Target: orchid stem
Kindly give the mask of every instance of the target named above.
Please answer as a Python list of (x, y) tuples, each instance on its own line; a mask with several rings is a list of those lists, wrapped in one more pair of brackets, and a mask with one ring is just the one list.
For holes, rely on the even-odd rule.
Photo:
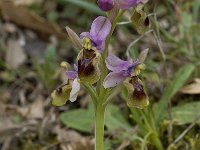
[(111, 38), (112, 35), (117, 24), (117, 22), (122, 14), (124, 13), (124, 11), (120, 11), (116, 17), (112, 25), (112, 28), (108, 38), (107, 37), (105, 49), (102, 55), (102, 59), (101, 60), (102, 64), (102, 68), (101, 69), (102, 73), (101, 78), (99, 82), (100, 83), (99, 86), (97, 86), (98, 97), (97, 100), (95, 114), (95, 150), (103, 150), (104, 148), (104, 130), (105, 110), (106, 106), (105, 102), (107, 102), (107, 91), (103, 86), (103, 81), (106, 76), (108, 72), (108, 69), (107, 71), (105, 60), (108, 54), (108, 48)]
[(104, 148), (104, 122), (105, 110), (105, 106), (100, 103), (99, 104), (98, 103), (96, 107), (95, 118), (95, 150), (103, 150)]

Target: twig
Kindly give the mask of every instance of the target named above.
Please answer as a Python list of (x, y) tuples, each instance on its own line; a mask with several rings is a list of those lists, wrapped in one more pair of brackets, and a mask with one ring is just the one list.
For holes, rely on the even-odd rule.
[(150, 30), (144, 34), (137, 38), (137, 39), (130, 43), (127, 49), (129, 49), (133, 46), (140, 40), (145, 36), (154, 31), (152, 29)]
[(119, 147), (117, 150), (122, 150), (126, 148), (130, 143), (130, 141), (127, 140), (123, 141), (123, 142)]
[(196, 123), (200, 118), (200, 113), (199, 113), (192, 124), (185, 129), (179, 136), (178, 139), (177, 137), (173, 143), (174, 144), (175, 144), (179, 141), (192, 129)]
[(127, 49), (126, 54), (129, 60), (130, 57), (129, 50), (131, 47), (132, 47), (140, 40), (145, 36), (154, 31), (152, 29), (150, 30), (144, 34), (137, 38), (137, 39), (130, 43)]

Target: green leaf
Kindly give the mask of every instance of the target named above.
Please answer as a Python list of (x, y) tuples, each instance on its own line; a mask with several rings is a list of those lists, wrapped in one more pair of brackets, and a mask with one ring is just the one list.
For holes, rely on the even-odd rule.
[(55, 73), (56, 63), (56, 52), (55, 47), (51, 46), (48, 46), (46, 50), (45, 51), (45, 55), (44, 53), (45, 57), (44, 55), (45, 59), (45, 62), (44, 67), (46, 68), (44, 68), (47, 74), (49, 73), (53, 73), (51, 72)]
[(138, 57), (139, 53), (138, 54), (138, 49), (136, 49), (132, 47), (131, 46), (128, 50), (131, 58), (134, 60)]
[(47, 16), (48, 21), (52, 22), (56, 22), (58, 20), (59, 16), (59, 14), (55, 11), (50, 11)]
[(189, 103), (175, 107), (172, 109), (172, 113), (173, 119), (177, 124), (181, 124), (180, 125), (194, 122), (198, 114), (200, 114), (200, 102), (191, 102)]
[(98, 8), (100, 7), (98, 7), (94, 4), (85, 0), (60, 0), (60, 1), (62, 4), (71, 3), (78, 6), (79, 7), (80, 7), (94, 13), (98, 15), (104, 15), (104, 13)]
[(125, 130), (130, 130), (131, 128), (131, 127), (127, 121), (122, 114), (122, 113), (119, 108), (120, 107), (118, 107), (114, 105), (109, 105), (107, 109), (105, 123), (109, 130), (115, 130), (121, 128)]
[(192, 17), (189, 13), (183, 12), (181, 18), (182, 18), (182, 22), (184, 27), (190, 27), (192, 24)]
[[(93, 105), (89, 105), (88, 109), (78, 109), (65, 112), (60, 115), (60, 118), (63, 123), (68, 127), (84, 132), (89, 133), (91, 132), (94, 126), (94, 107)], [(131, 127), (122, 114), (122, 113), (118, 107), (110, 104), (110, 105), (107, 106), (105, 117), (105, 126), (111, 131), (121, 128), (125, 130), (129, 130), (132, 129)]]
[(199, 0), (195, 0), (193, 3), (193, 20), (197, 22), (198, 22), (199, 13), (200, 7), (200, 1)]
[(155, 108), (154, 107), (155, 112), (154, 112), (156, 116), (155, 116), (157, 124), (163, 117), (164, 115), (163, 111), (164, 113), (167, 109), (168, 103), (170, 100), (184, 84), (188, 79), (193, 71), (194, 71), (195, 67), (193, 64), (188, 64), (186, 65), (185, 65), (181, 68), (178, 71), (175, 75), (174, 78), (170, 84), (166, 89), (163, 94), (160, 100)]
[(44, 57), (44, 61), (43, 63), (39, 63), (33, 56), (33, 60), (34, 68), (36, 69), (39, 76), (45, 87), (50, 93), (55, 85), (57, 76), (58, 76), (57, 69), (56, 52), (56, 48), (53, 46), (48, 46), (45, 50)]
[(125, 117), (124, 117), (122, 112), (121, 112), (119, 107), (115, 105), (111, 104), (110, 103), (107, 107), (106, 111), (105, 120), (105, 124), (108, 129), (108, 131), (112, 131), (111, 132), (118, 130), (116, 129), (123, 129), (124, 132), (123, 132), (119, 138), (120, 141), (125, 140), (123, 139), (127, 138), (132, 141), (140, 139), (140, 137), (136, 134), (132, 134), (134, 135), (130, 134), (133, 132), (134, 128), (134, 127), (130, 125)]
[(44, 64), (41, 68), (43, 70), (39, 70), (44, 72), (42, 78), (43, 81), (46, 87), (50, 92), (54, 86), (56, 82), (55, 78), (57, 69), (56, 55), (56, 51), (55, 47), (51, 46), (48, 46), (46, 50), (45, 51), (45, 56), (44, 54), (45, 59), (45, 63)]
[(75, 109), (77, 110), (73, 110), (62, 113), (60, 116), (61, 121), (68, 127), (84, 132), (89, 133), (91, 132), (93, 128), (94, 114), (95, 113), (92, 113), (86, 109)]

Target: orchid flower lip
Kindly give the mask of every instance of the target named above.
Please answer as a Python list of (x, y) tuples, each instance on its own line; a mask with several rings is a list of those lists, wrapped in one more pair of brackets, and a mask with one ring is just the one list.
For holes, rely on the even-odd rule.
[(84, 83), (91, 84), (91, 85), (95, 83), (99, 80), (100, 76), (100, 72), (98, 67), (99, 67), (98, 65), (100, 57), (100, 55), (96, 48), (92, 47), (89, 49), (84, 47), (79, 53), (78, 58), (77, 56), (78, 66), (78, 75), (77, 75), (80, 80), (80, 82)]
[(142, 82), (137, 75), (136, 76), (132, 76), (127, 78), (124, 82), (124, 84), (127, 89), (129, 94), (127, 103), (128, 107), (133, 107), (137, 108), (142, 109), (149, 105), (149, 99), (144, 89), (143, 83)]

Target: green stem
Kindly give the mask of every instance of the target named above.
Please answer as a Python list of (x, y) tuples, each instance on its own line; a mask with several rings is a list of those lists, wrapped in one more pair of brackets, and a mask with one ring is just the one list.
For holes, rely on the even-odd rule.
[(104, 106), (100, 103), (98, 104), (97, 105), (95, 115), (95, 150), (103, 150), (104, 148), (104, 122), (105, 110), (105, 106)]
[(102, 55), (103, 60), (105, 60), (106, 56), (107, 58), (108, 52), (108, 48), (111, 38), (112, 35), (116, 27), (117, 23), (119, 19), (123, 14), (125, 11), (124, 10), (120, 10), (113, 22), (112, 25), (111, 31), (107, 39), (105, 49)]
[(93, 101), (95, 104), (96, 106), (97, 100), (97, 95), (95, 89), (91, 86), (93, 85), (84, 84), (83, 85), (91, 97)]
[(102, 55), (101, 60), (101, 76), (98, 86), (97, 84), (97, 89), (98, 97), (96, 102), (95, 119), (95, 150), (103, 150), (104, 148), (104, 122), (105, 108), (106, 106), (105, 101), (107, 101), (107, 94), (108, 90), (104, 89), (103, 85), (103, 81), (106, 76), (108, 72), (107, 68), (106, 67), (105, 60), (108, 54), (108, 46), (110, 42), (110, 40), (116, 26), (118, 20), (123, 13), (125, 11), (120, 11), (116, 17), (112, 25), (112, 28), (108, 38), (107, 37), (105, 49)]
[(146, 113), (143, 112), (145, 111), (141, 111), (142, 116), (144, 117), (144, 121), (149, 130), (150, 133), (153, 133), (150, 138), (152, 142), (156, 146), (157, 150), (163, 150), (163, 146), (158, 134), (157, 130), (156, 129), (155, 125), (152, 120), (154, 118), (150, 118), (153, 116), (150, 115), (151, 113), (149, 109), (148, 108), (148, 112)]
[(102, 52), (101, 63), (101, 78), (99, 84), (97, 84), (97, 91), (101, 98), (102, 93), (106, 92), (105, 91), (104, 87), (103, 89), (103, 84), (102, 84), (104, 79), (108, 73), (108, 71), (106, 66), (105, 59), (107, 58), (108, 54), (108, 47), (113, 33), (116, 27), (117, 23), (119, 19), (123, 14), (125, 12), (124, 10), (120, 10), (113, 22), (112, 25), (112, 27), (109, 35), (106, 41), (105, 49), (103, 53)]
[(163, 147), (161, 142), (157, 134), (158, 133), (155, 133), (152, 138), (152, 142), (156, 144), (155, 145), (157, 149), (158, 150), (163, 150)]

